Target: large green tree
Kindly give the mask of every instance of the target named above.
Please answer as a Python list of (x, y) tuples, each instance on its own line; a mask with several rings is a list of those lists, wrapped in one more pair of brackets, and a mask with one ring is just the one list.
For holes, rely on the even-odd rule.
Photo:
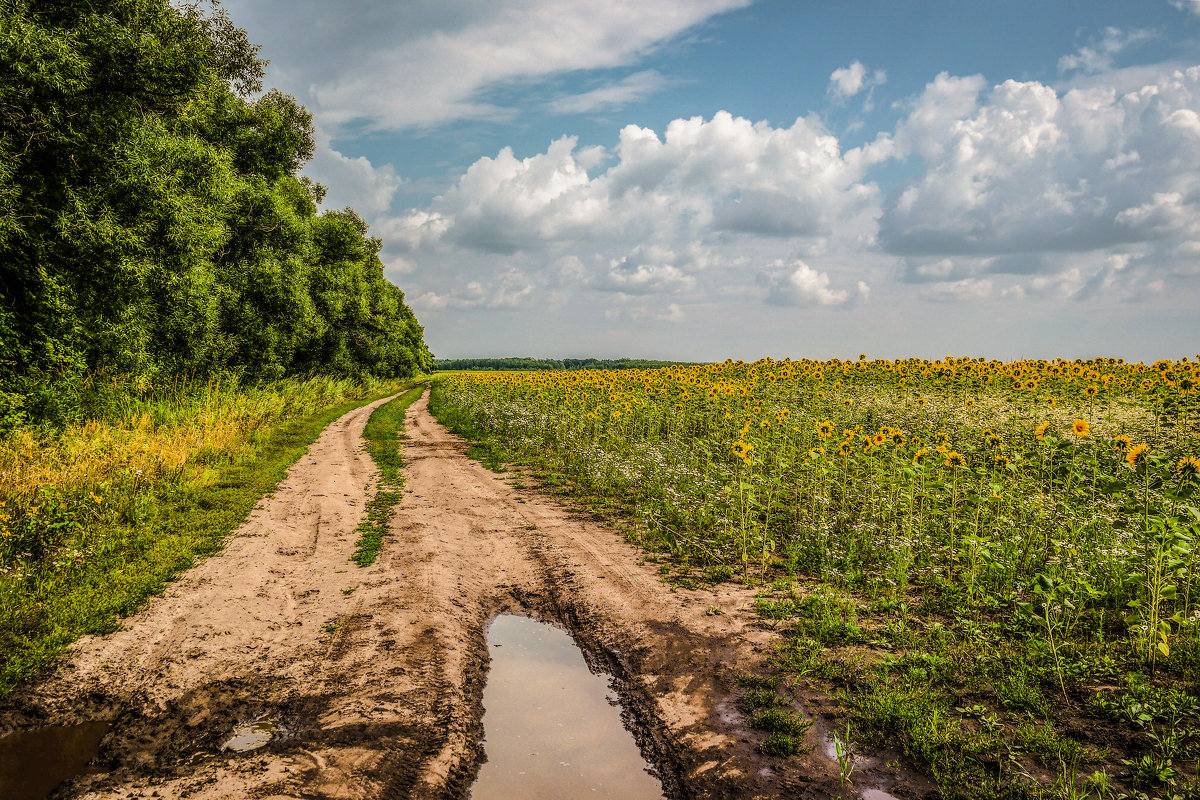
[(73, 391), (84, 373), (114, 373), (143, 384), (169, 375), (232, 371), (263, 379), (316, 371), (392, 377), (431, 368), (419, 326), (398, 289), (384, 280), (378, 245), (353, 210), (317, 213), (323, 189), (296, 174), (313, 153), (311, 118), (292, 98), (273, 90), (260, 95), (263, 64), (246, 35), (216, 6), (151, 0), (0, 0), (0, 428), (24, 416), (43, 418), (67, 415), (78, 405)]

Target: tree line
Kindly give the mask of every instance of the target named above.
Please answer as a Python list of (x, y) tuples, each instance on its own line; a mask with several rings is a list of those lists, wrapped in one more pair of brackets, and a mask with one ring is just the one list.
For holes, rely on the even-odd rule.
[(358, 377), (401, 377), (432, 369), (432, 358), (402, 291), (385, 279), (378, 255), (381, 245), (353, 209), (318, 211), (325, 189), (297, 173), (314, 153), (312, 118), (293, 98), (274, 90), (262, 93), (264, 64), (247, 35), (214, 5), (153, 0), (0, 0), (0, 428), (77, 415), (84, 376), (114, 375), (139, 388), (176, 377), (232, 373), (253, 381), (316, 373)]
[(503, 371), (576, 370), (591, 369), (604, 370), (643, 369), (656, 368), (691, 363), (685, 362), (622, 358), (618, 359), (542, 359), (518, 357), (497, 358), (435, 359), (435, 370), (484, 370)]

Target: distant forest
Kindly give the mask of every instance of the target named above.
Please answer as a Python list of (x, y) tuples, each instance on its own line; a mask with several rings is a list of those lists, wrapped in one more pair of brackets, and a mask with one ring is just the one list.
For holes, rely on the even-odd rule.
[(126, 382), (137, 391), (178, 378), (230, 373), (250, 382), (313, 374), (391, 378), (431, 370), (433, 361), (402, 291), (384, 279), (379, 240), (370, 236), (364, 222), (352, 209), (317, 211), (325, 189), (297, 173), (315, 152), (311, 116), (294, 99), (273, 89), (262, 94), (264, 63), (245, 33), (214, 5), (164, 0), (93, 0), (87, 3), (2, 0), (0, 15), (0, 431), (24, 423), (69, 418), (81, 413), (81, 387), (96, 375)]
[(665, 361), (623, 358), (619, 359), (542, 359), (511, 357), (504, 358), (435, 359), (435, 368), (439, 370), (485, 370), (503, 371), (574, 370), (593, 369), (602, 370), (643, 369), (694, 363), (689, 362)]

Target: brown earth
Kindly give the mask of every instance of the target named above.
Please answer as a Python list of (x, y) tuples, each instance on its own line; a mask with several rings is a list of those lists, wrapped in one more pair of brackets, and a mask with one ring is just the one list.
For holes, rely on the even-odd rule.
[[(81, 775), (59, 792), (71, 797), (460, 798), (467, 795), (481, 756), (481, 694), (488, 667), (485, 626), (497, 612), (526, 613), (567, 627), (594, 667), (612, 674), (636, 736), (671, 798), (844, 797), (818, 725), (808, 735), (813, 753), (783, 760), (758, 755), (762, 734), (747, 728), (739, 707), (738, 672), (760, 670), (771, 635), (755, 622), (752, 591), (725, 583), (714, 590), (671, 591), (619, 533), (551, 500), (519, 490), (464, 455), (465, 445), (429, 416), (424, 397), (411, 407), (406, 423), (404, 494), (376, 565), (361, 569), (349, 561), (376, 472), (362, 448), (361, 431), (375, 404), (351, 412), (329, 427), (219, 553), (193, 569), (112, 635), (81, 640), (54, 674), (8, 699), (0, 709), (0, 732), (102, 719), (115, 722), (102, 743), (94, 774)], [(266, 717), (281, 733), (263, 749), (241, 754), (221, 749), (235, 727)]]

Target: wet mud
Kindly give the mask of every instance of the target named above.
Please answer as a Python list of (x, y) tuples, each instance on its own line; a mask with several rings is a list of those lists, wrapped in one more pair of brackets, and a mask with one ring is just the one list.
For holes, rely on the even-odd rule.
[(568, 630), (594, 672), (606, 673), (640, 752), (667, 798), (828, 798), (848, 795), (814, 725), (811, 751), (783, 761), (756, 752), (763, 735), (748, 728), (739, 709), (741, 673), (760, 671), (771, 644), (753, 611), (754, 591), (725, 583), (712, 590), (669, 590), (619, 533), (548, 499), (520, 490), (465, 456), (465, 445), (429, 416), (424, 397), (408, 410), (404, 448), (406, 486), (377, 563), (361, 569), (349, 561), (376, 471), (361, 445), (361, 430), (374, 406), (356, 410), (329, 427), (219, 553), (188, 572), (111, 636), (82, 639), (56, 671), (0, 703), (0, 734), (111, 719), (92, 764), (61, 787), (55, 797), (324, 798), (467, 798), (484, 762), (483, 696), (491, 658), (486, 638), (487, 623), (501, 613), (529, 614)]

